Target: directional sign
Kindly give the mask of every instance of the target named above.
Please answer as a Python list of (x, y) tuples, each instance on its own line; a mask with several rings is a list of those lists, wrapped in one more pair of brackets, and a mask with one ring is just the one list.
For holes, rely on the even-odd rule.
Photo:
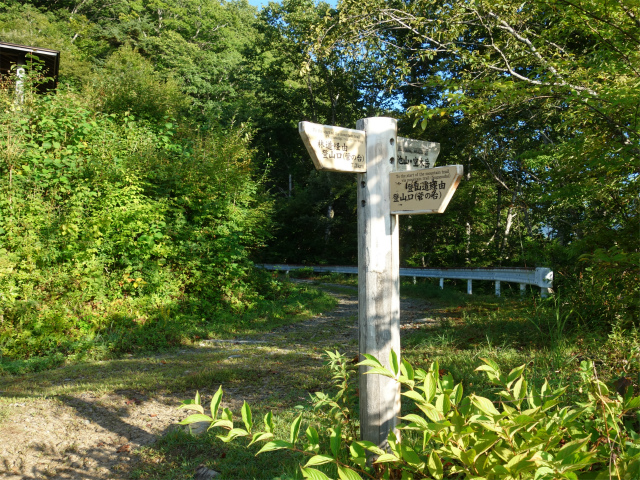
[(436, 160), (440, 151), (440, 144), (438, 143), (411, 139), (401, 137), (397, 137), (397, 148), (398, 152), (397, 171), (405, 171), (419, 169), (430, 168), (435, 167)]
[(365, 132), (360, 130), (329, 126), (304, 121), (299, 123), (299, 133), (311, 157), (316, 169), (340, 172), (354, 172), (361, 173), (366, 172), (365, 151)]
[(443, 213), (458, 185), (463, 174), (463, 165), (458, 165), (447, 166), (402, 172), (393, 172), (389, 174), (391, 214), (410, 214)]
[[(400, 356), (399, 243), (398, 214), (439, 213), (444, 211), (462, 176), (463, 168), (459, 165), (433, 168), (440, 149), (440, 144), (397, 137), (397, 119), (382, 117), (373, 117), (358, 120), (356, 130), (304, 122), (299, 123), (300, 135), (317, 169), (341, 172), (357, 172), (358, 262), (358, 320), (360, 353), (375, 356), (388, 368), (392, 368), (388, 361), (391, 351)], [(359, 375), (360, 409), (360, 430), (362, 438), (386, 450), (389, 446), (387, 440), (390, 431), (398, 435), (397, 425), (401, 416), (400, 385), (394, 380), (378, 375), (365, 375), (369, 367), (360, 366)]]

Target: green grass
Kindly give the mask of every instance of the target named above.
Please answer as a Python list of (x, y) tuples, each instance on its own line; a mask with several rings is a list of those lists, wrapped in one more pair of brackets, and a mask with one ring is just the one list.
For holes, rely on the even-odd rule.
[(635, 383), (640, 383), (640, 339), (636, 330), (621, 330), (616, 326), (609, 332), (593, 328), (595, 325), (573, 316), (571, 306), (561, 304), (552, 298), (542, 299), (536, 295), (521, 297), (518, 292), (498, 298), (491, 294), (468, 295), (462, 291), (463, 284), (441, 290), (434, 282), (402, 283), (401, 294), (427, 300), (433, 305), (431, 314), (440, 317), (440, 323), (435, 326), (414, 330), (403, 339), (403, 357), (416, 366), (425, 368), (435, 361), (458, 381), (462, 381), (465, 389), (483, 395), (491, 395), (493, 390), (482, 373), (474, 371), (480, 365), (480, 358), (492, 358), (506, 371), (523, 364), (527, 365), (528, 379), (539, 386), (547, 379), (553, 388), (568, 385), (570, 394), (577, 380), (580, 360), (594, 360), (600, 378), (611, 384), (622, 376), (631, 377)]
[[(213, 431), (200, 436), (192, 436), (181, 430), (176, 429), (162, 437), (156, 444), (141, 450), (140, 455), (141, 463), (132, 473), (132, 479), (151, 479), (155, 480), (192, 479), (197, 466), (203, 465), (220, 473), (223, 479), (272, 479), (283, 475), (295, 476), (298, 464), (302, 461), (302, 455), (283, 451), (255, 456), (262, 445), (257, 444), (247, 448), (244, 441), (225, 443), (217, 438)], [(294, 411), (287, 411), (277, 416), (276, 435), (280, 437), (288, 437), (288, 429), (295, 416)], [(262, 418), (267, 411), (263, 408), (257, 408), (252, 411), (254, 418)], [(257, 421), (256, 429), (262, 425)]]
[[(65, 331), (61, 330), (51, 336), (61, 337), (49, 352), (27, 354), (28, 343), (13, 350), (13, 355), (0, 356), (0, 374), (20, 374), (43, 371), (65, 364), (119, 358), (127, 354), (141, 355), (151, 352), (167, 352), (193, 345), (204, 339), (218, 339), (233, 338), (238, 335), (258, 335), (280, 326), (292, 324), (304, 320), (317, 313), (329, 310), (335, 306), (336, 301), (324, 292), (311, 286), (283, 281), (280, 294), (269, 298), (262, 298), (240, 311), (233, 311), (218, 308), (205, 315), (194, 313), (194, 309), (184, 306), (164, 304), (157, 308), (145, 308), (142, 304), (144, 299), (119, 300), (105, 306), (100, 321), (96, 321), (83, 337), (79, 337), (65, 345), (66, 338), (76, 335), (75, 326), (71, 335), (65, 336)], [(27, 342), (35, 335), (26, 330), (13, 332), (12, 342), (17, 343), (21, 337)]]
[[(296, 404), (308, 405), (309, 393), (330, 387), (329, 372), (320, 365), (320, 352), (307, 331), (284, 331), (276, 346), (257, 344), (228, 345), (210, 342), (196, 348), (191, 346), (205, 338), (252, 337), (286, 324), (306, 319), (314, 312), (331, 309), (336, 302), (306, 284), (295, 286), (295, 293), (281, 303), (274, 302), (254, 311), (253, 317), (219, 318), (217, 331), (212, 328), (199, 339), (193, 337), (177, 351), (170, 350), (150, 356), (142, 351), (113, 360), (68, 363), (62, 367), (37, 373), (0, 377), (0, 413), (3, 403), (21, 399), (69, 395), (89, 391), (100, 393), (134, 390), (150, 397), (167, 396), (175, 401), (191, 398), (198, 389), (206, 406), (219, 384), (233, 391), (233, 412), (237, 415), (244, 399), (250, 403), (257, 423), (269, 410), (278, 414), (277, 435), (287, 439), (289, 422), (297, 415)], [(452, 285), (442, 290), (433, 282), (406, 282), (401, 285), (401, 294), (425, 302), (424, 315), (438, 320), (410, 330), (402, 337), (403, 357), (416, 367), (426, 368), (436, 360), (443, 371), (450, 372), (456, 381), (462, 381), (466, 393), (474, 392), (494, 399), (495, 391), (483, 373), (474, 371), (485, 357), (494, 359), (505, 371), (526, 363), (528, 380), (539, 385), (546, 379), (554, 386), (569, 386), (569, 395), (574, 395), (580, 360), (595, 361), (598, 377), (610, 385), (623, 376), (631, 379), (637, 392), (640, 381), (640, 340), (638, 332), (614, 326), (610, 331), (597, 330), (580, 318), (570, 316), (571, 306), (533, 296), (524, 298), (514, 294), (497, 298), (490, 293), (468, 296), (462, 289), (464, 285)], [(294, 476), (300, 459), (289, 453), (254, 456), (259, 446), (246, 449), (243, 441), (225, 445), (212, 434), (195, 438), (180, 431), (172, 431), (138, 453), (139, 462), (132, 473), (132, 479), (188, 479), (200, 464), (222, 473), (222, 479), (271, 479), (284, 475)], [(326, 333), (330, 336), (355, 320), (346, 316)], [(356, 295), (352, 288), (331, 286), (329, 290)], [(402, 412), (411, 413), (413, 406), (405, 402)], [(558, 333), (558, 320), (569, 314)], [(231, 358), (229, 348), (241, 358)]]

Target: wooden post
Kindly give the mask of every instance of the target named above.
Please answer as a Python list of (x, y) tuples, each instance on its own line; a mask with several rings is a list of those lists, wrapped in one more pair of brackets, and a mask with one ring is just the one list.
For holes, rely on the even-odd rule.
[[(357, 122), (357, 130), (364, 130), (366, 137), (366, 173), (357, 173), (358, 195), (358, 275), (359, 311), (358, 316), (360, 353), (366, 353), (375, 356), (390, 370), (389, 355), (392, 349), (400, 359), (399, 244), (398, 215), (390, 215), (389, 173), (395, 170), (397, 134), (397, 121), (390, 118), (379, 117), (362, 119)], [(363, 375), (369, 367), (360, 367), (360, 418), (361, 438), (387, 449), (387, 436), (391, 430), (399, 437), (399, 432), (395, 429), (400, 415), (400, 385), (392, 379), (377, 375)]]

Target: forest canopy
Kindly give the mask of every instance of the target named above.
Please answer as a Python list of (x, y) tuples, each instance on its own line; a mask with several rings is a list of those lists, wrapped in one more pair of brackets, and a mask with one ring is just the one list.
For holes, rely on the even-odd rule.
[[(640, 11), (632, 0), (539, 0), (534, 2), (341, 0), (336, 6), (309, 0), (283, 0), (258, 10), (245, 1), (178, 0), (4, 0), (0, 2), (0, 41), (61, 50), (58, 90), (36, 96), (34, 86), (43, 79), (36, 61), (30, 68), (23, 101), (16, 101), (14, 76), (2, 77), (0, 100), (0, 349), (10, 359), (75, 351), (102, 339), (106, 349), (118, 349), (109, 340), (111, 332), (170, 317), (177, 305), (193, 321), (207, 323), (217, 312), (249, 310), (279, 289), (256, 270), (253, 262), (354, 264), (357, 257), (355, 179), (352, 175), (315, 171), (296, 130), (299, 120), (353, 128), (359, 118), (383, 115), (399, 119), (399, 135), (441, 143), (438, 165), (464, 164), (465, 176), (445, 214), (401, 218), (401, 263), (410, 266), (542, 266), (554, 269), (556, 288), (577, 319), (605, 328), (637, 322), (639, 297), (639, 150)], [(180, 343), (179, 333), (170, 339), (142, 337), (139, 342)], [(68, 330), (77, 332), (70, 341), (62, 338)]]

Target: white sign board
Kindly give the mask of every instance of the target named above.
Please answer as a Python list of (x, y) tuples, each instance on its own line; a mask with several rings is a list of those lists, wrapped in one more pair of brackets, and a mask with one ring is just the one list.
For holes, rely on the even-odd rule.
[(463, 174), (463, 165), (458, 165), (448, 166), (401, 172), (393, 172), (389, 174), (391, 214), (412, 214), (443, 213), (458, 185)]
[(404, 171), (429, 168), (435, 167), (436, 160), (440, 151), (440, 144), (438, 143), (411, 139), (401, 137), (397, 137), (397, 149), (398, 153), (397, 166), (397, 171)]
[(365, 151), (365, 132), (360, 130), (329, 126), (304, 121), (299, 123), (299, 133), (311, 157), (316, 169), (340, 172), (353, 172), (362, 173), (366, 172)]

